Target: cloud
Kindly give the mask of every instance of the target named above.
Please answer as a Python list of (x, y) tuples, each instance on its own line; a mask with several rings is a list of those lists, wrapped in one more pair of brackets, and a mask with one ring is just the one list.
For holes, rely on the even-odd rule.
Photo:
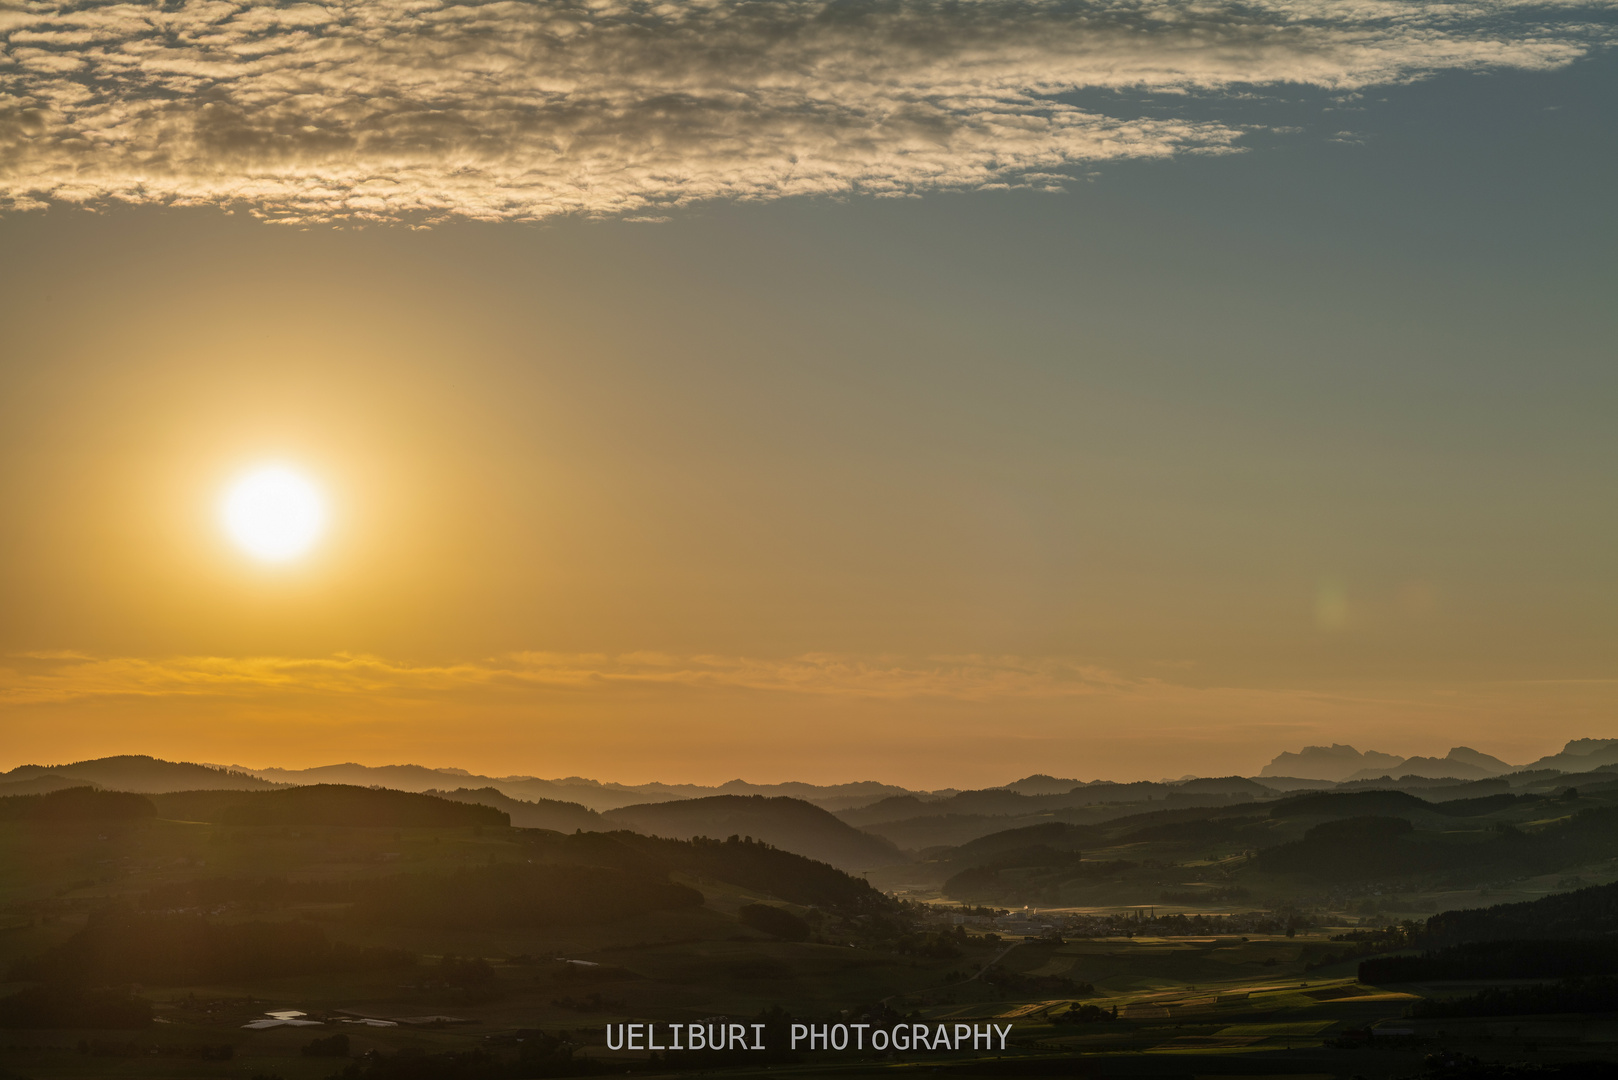
[[(602, 654), (518, 652), (467, 662), (418, 664), (370, 655), (342, 654), (320, 657), (103, 657), (66, 651), (11, 654), (0, 666), (0, 708), (139, 699), (249, 702), (269, 708), (315, 702), (438, 706), (451, 703), (622, 698), (626, 693), (665, 703), (682, 691), (711, 692), (741, 691), (802, 700), (859, 699), (871, 703), (950, 702), (989, 707), (1014, 704), (1107, 703), (1109, 708), (1168, 710), (1218, 707), (1273, 717), (1290, 709), (1374, 710), (1411, 704), (1412, 687), (1333, 688), (1201, 686), (1148, 674), (1131, 674), (1070, 658), (999, 655), (888, 657), (816, 654), (779, 658), (654, 653)], [(1417, 690), (1425, 708), (1465, 713), (1477, 704)], [(1558, 683), (1533, 686), (1536, 695), (1567, 687)], [(1470, 691), (1498, 696), (1500, 684)]]
[(1103, 669), (1067, 661), (979, 656), (906, 661), (811, 655), (782, 660), (713, 656), (676, 657), (649, 652), (622, 655), (517, 653), (475, 662), (437, 665), (415, 665), (369, 656), (219, 658), (215, 657), (97, 657), (70, 652), (16, 654), (0, 672), (0, 705), (39, 705), (109, 697), (260, 697), (277, 694), (431, 700), (477, 692), (586, 691), (644, 688), (663, 690), (685, 687), (887, 699), (938, 697), (975, 701), (1031, 697), (1056, 698), (1124, 691), (1138, 684)]
[(1605, 1), (1551, 3), (1287, 0), (1248, 2), (1101, 0), (683, 0), (353, 0), (331, 4), (190, 0), (151, 3), (0, 0), (0, 203), (27, 209), (61, 202), (239, 206), (274, 221), (535, 220), (561, 214), (648, 216), (694, 201), (853, 193), (884, 195), (1059, 182), (1063, 170), (1097, 161), (1229, 150), (1241, 132), (1229, 124), (1169, 116), (1117, 117), (1073, 104), (1072, 91), (1107, 88), (1186, 95), (1303, 85), (1340, 90), (1411, 80), (1442, 69), (1553, 68), (1583, 56), (1606, 32), (1577, 21)]
[(515, 771), (714, 783), (737, 776), (832, 781), (875, 777), (916, 786), (981, 786), (1037, 770), (1063, 775), (1133, 777), (1254, 772), (1280, 749), (1337, 741), (1399, 754), (1441, 754), (1452, 745), (1479, 745), (1510, 760), (1533, 760), (1568, 739), (1604, 730), (1618, 685), (1615, 680), (1314, 686), (1206, 685), (1110, 670), (1063, 658), (1000, 656), (901, 658), (811, 655), (786, 658), (520, 653), (463, 663), (411, 663), (373, 656), (141, 658), (57, 652), (0, 656), (0, 719), (9, 765), (144, 752), (179, 760), (257, 761), (297, 767), (347, 760), (452, 764), (500, 776)]

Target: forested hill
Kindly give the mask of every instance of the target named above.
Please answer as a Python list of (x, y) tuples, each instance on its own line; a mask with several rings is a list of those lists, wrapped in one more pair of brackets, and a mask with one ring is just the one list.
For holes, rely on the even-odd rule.
[(508, 826), (510, 816), (498, 809), (416, 793), (339, 785), (315, 785), (262, 792), (222, 791), (191, 791), (149, 795), (161, 817), (242, 826), (302, 826), (417, 827)]
[(61, 789), (41, 794), (16, 795), (0, 797), (0, 821), (48, 822), (129, 820), (156, 817), (156, 808), (148, 798), (134, 793), (105, 791), (89, 787)]
[(1492, 906), (1487, 908), (1447, 911), (1429, 918), (1427, 925), (1428, 937), (1436, 943), (1510, 939), (1546, 939), (1588, 937), (1618, 933), (1618, 882), (1546, 896), (1536, 900)]
[(536, 831), (524, 834), (523, 841), (536, 858), (555, 863), (609, 866), (644, 873), (679, 873), (698, 879), (717, 880), (794, 903), (852, 915), (892, 910), (896, 903), (865, 880), (830, 865), (756, 840), (750, 841), (740, 838), (679, 840), (645, 836), (634, 832), (564, 834)]
[(602, 818), (611, 825), (661, 837), (674, 838), (748, 836), (789, 851), (848, 870), (862, 871), (905, 861), (894, 843), (856, 829), (827, 811), (802, 800), (786, 797), (724, 795), (706, 798), (631, 806), (607, 812)]
[(599, 830), (610, 828), (596, 811), (578, 803), (544, 798), (528, 800), (513, 798), (496, 788), (485, 787), (476, 789), (460, 788), (452, 791), (428, 790), (425, 794), (457, 802), (479, 804), (508, 813), (511, 826), (523, 828), (538, 828), (567, 832), (578, 830)]

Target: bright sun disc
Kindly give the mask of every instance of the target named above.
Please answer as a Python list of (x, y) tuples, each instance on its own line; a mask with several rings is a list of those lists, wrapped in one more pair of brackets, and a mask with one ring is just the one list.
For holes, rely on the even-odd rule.
[(237, 480), (226, 494), (221, 507), (223, 524), (230, 537), (252, 556), (268, 561), (283, 561), (307, 552), (324, 530), (327, 516), (324, 501), (318, 489), (298, 473), (281, 466), (269, 466), (254, 470)]

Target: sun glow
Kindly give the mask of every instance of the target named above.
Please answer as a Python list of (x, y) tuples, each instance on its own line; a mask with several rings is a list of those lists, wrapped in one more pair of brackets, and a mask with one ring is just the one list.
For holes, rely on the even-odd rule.
[(260, 467), (238, 478), (227, 491), (221, 504), (221, 519), (226, 532), (247, 553), (261, 560), (277, 562), (289, 560), (307, 552), (325, 531), (327, 517), (324, 497), (316, 486), (294, 470), (279, 465)]

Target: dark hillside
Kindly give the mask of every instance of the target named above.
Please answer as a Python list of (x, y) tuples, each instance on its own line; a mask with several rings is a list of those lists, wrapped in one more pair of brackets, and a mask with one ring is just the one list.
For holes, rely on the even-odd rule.
[(1068, 797), (1063, 795), (1025, 795), (1002, 789), (964, 791), (945, 799), (925, 802), (923, 812), (929, 815), (952, 814), (975, 815), (1019, 815), (1037, 813)]
[(403, 874), (373, 882), (355, 883), (353, 917), (360, 922), (447, 929), (452, 928), (543, 927), (614, 922), (655, 911), (702, 905), (701, 892), (654, 875), (596, 866), (527, 864), (506, 863), (472, 868), (448, 874)]
[(503, 827), (509, 824), (509, 816), (501, 810), (416, 793), (336, 785), (316, 785), (263, 792), (217, 791), (187, 791), (151, 797), (161, 817), (178, 820), (209, 821), (221, 824), (261, 826), (458, 827), (471, 826)]
[(150, 800), (138, 794), (100, 790), (88, 787), (60, 789), (43, 794), (0, 796), (0, 820), (53, 821), (90, 821), (127, 820), (156, 817), (156, 808)]
[(300, 903), (349, 904), (348, 919), (374, 925), (474, 929), (555, 926), (608, 923), (653, 911), (700, 905), (703, 897), (694, 889), (670, 882), (657, 867), (645, 863), (629, 868), (571, 863), (495, 863), (441, 873), (405, 873), (365, 879), (209, 878), (160, 886), (141, 897), (141, 910), (153, 916), (234, 907), (258, 910)]
[(415, 958), (398, 950), (362, 947), (330, 942), (321, 928), (306, 922), (255, 922), (216, 925), (199, 916), (109, 910), (92, 915), (87, 925), (62, 944), (12, 966), (9, 979), (86, 985), (177, 984), (275, 976), (371, 970), (412, 965)]
[(1259, 851), (1253, 866), (1266, 872), (1309, 876), (1321, 881), (1337, 881), (1427, 877), (1452, 883), (1531, 876), (1560, 870), (1618, 856), (1618, 807), (1580, 809), (1571, 816), (1528, 832), (1507, 823), (1496, 823), (1492, 829), (1477, 827), (1454, 838), (1445, 831), (1416, 831), (1404, 816), (1369, 815), (1330, 821), (1312, 828), (1302, 840)]
[(1538, 939), (1471, 942), (1429, 951), (1421, 955), (1378, 957), (1361, 962), (1358, 977), (1372, 983), (1453, 980), (1562, 978), (1609, 974), (1618, 968), (1618, 941), (1608, 939), (1563, 941)]
[(1311, 828), (1302, 840), (1260, 850), (1255, 859), (1256, 868), (1270, 873), (1303, 875), (1322, 881), (1389, 878), (1455, 867), (1473, 859), (1484, 848), (1484, 857), (1501, 854), (1497, 845), (1456, 845), (1416, 842), (1414, 827), (1405, 817), (1364, 816), (1332, 820)]
[(1433, 812), (1447, 816), (1460, 817), (1475, 817), (1545, 801), (1543, 795), (1500, 793), (1475, 797), (1456, 799), (1434, 804), (1430, 807)]
[(852, 915), (892, 910), (894, 902), (863, 879), (829, 865), (764, 843), (733, 838), (722, 841), (702, 838), (686, 841), (649, 837), (626, 831), (607, 833), (527, 833), (523, 839), (536, 856), (549, 862), (609, 866), (647, 873), (682, 873), (696, 878), (715, 880), (772, 895), (786, 901)]
[(1401, 815), (1416, 811), (1432, 811), (1432, 805), (1425, 800), (1408, 792), (1378, 789), (1364, 791), (1322, 792), (1290, 797), (1272, 804), (1268, 814), (1273, 818), (1324, 816), (1347, 817)]
[(1080, 852), (1054, 849), (1042, 844), (1007, 853), (990, 862), (968, 867), (953, 875), (944, 882), (941, 890), (950, 898), (974, 902), (1011, 905), (1036, 904), (1050, 906), (1064, 903), (1064, 890), (1135, 868), (1136, 864), (1117, 860), (1083, 860)]
[(901, 795), (881, 799), (869, 805), (837, 811), (835, 816), (852, 826), (861, 827), (879, 823), (906, 820), (912, 818), (944, 813), (938, 806), (938, 800), (924, 800), (912, 795)]
[(1245, 794), (1262, 799), (1269, 799), (1275, 796), (1274, 789), (1251, 779), (1238, 776), (1195, 778), (1177, 784), (1174, 790), (1186, 794), (1217, 794), (1236, 795)]
[(1272, 841), (1263, 831), (1252, 828), (1265, 820), (1258, 817), (1210, 817), (1181, 821), (1170, 821), (1144, 826), (1119, 836), (1114, 842), (1121, 844), (1146, 843), (1164, 843), (1201, 846), (1242, 841), (1256, 848)]
[(1004, 785), (1005, 789), (1024, 795), (1055, 795), (1066, 794), (1077, 788), (1087, 786), (1085, 782), (1075, 779), (1054, 777), (1048, 774), (1034, 774)]
[(601, 815), (608, 824), (651, 835), (674, 838), (749, 836), (779, 848), (850, 870), (863, 870), (902, 862), (904, 857), (890, 841), (859, 831), (818, 806), (790, 797), (740, 796), (728, 795), (625, 807)]
[(1435, 942), (1479, 941), (1514, 938), (1533, 939), (1573, 938), (1618, 933), (1618, 883), (1589, 887), (1525, 902), (1497, 905), (1488, 908), (1447, 911), (1429, 918), (1427, 926), (1428, 937)]
[(597, 812), (577, 803), (549, 799), (521, 800), (510, 797), (496, 788), (487, 787), (476, 789), (461, 788), (451, 791), (429, 790), (425, 794), (456, 802), (474, 804), (495, 808), (508, 814), (512, 827), (538, 828), (564, 832), (579, 830), (601, 830), (610, 828)]
[(940, 861), (956, 869), (991, 863), (1015, 852), (1037, 847), (1049, 850), (1076, 851), (1085, 846), (1099, 846), (1104, 842), (1102, 832), (1095, 827), (1058, 822), (1049, 822), (992, 833), (961, 845), (946, 854)]
[(931, 849), (952, 848), (1007, 829), (1051, 822), (1054, 818), (1043, 814), (1025, 816), (994, 816), (951, 814), (864, 825), (865, 831), (890, 840), (903, 850), (927, 852)]
[(85, 787), (98, 788), (102, 786), (84, 779), (69, 776), (56, 772), (43, 772), (24, 779), (5, 781), (0, 781), (0, 796), (8, 796), (45, 793), (66, 788)]

